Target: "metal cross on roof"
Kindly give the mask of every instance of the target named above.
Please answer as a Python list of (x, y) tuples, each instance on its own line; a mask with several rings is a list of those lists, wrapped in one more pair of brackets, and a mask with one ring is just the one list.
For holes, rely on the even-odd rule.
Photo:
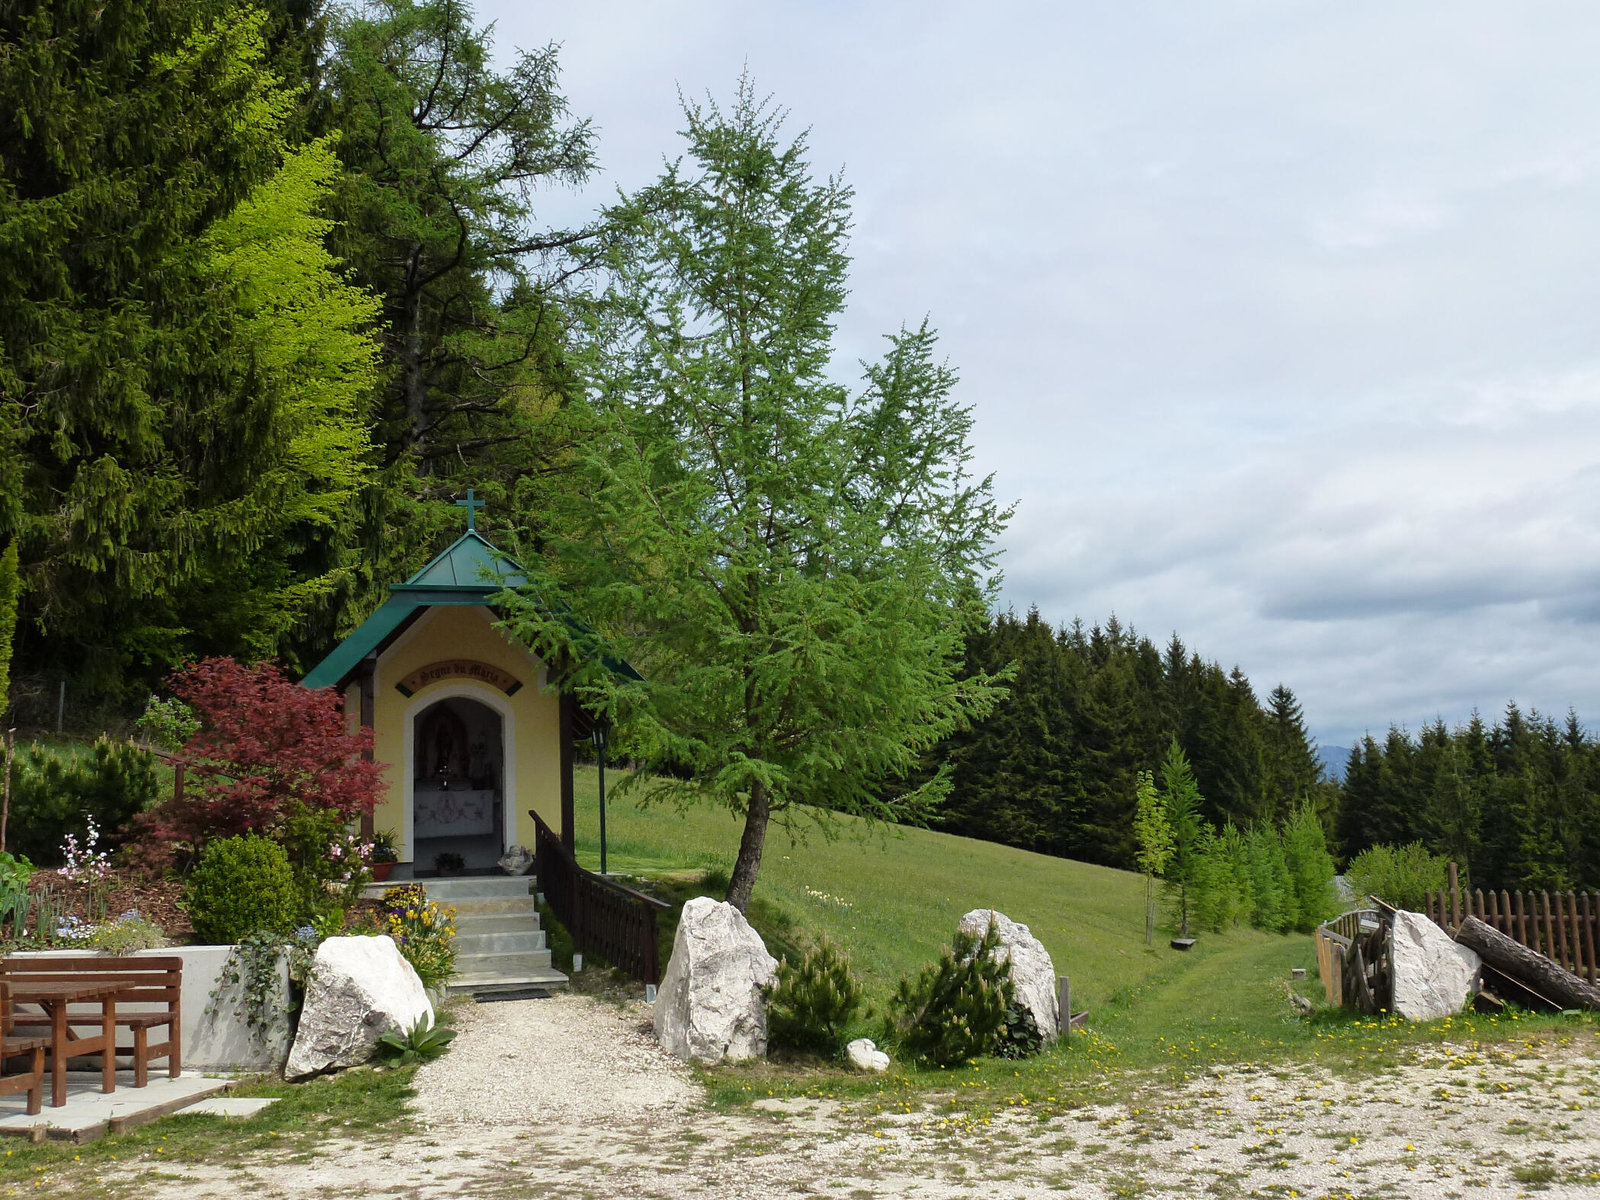
[(468, 488), (465, 499), (454, 502), (455, 506), (467, 508), (468, 517), (468, 532), (475, 532), (475, 510), (486, 507), (486, 502), (474, 498), (474, 489)]

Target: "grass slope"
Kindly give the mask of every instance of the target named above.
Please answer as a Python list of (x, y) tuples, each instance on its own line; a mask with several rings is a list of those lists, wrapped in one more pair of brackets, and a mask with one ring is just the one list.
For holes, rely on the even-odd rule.
[[(1139, 875), (916, 828), (880, 826), (869, 831), (861, 821), (844, 818), (831, 839), (812, 826), (799, 841), (774, 827), (769, 836), (753, 914), (758, 927), (790, 924), (802, 931), (823, 933), (847, 951), (872, 996), (887, 996), (896, 980), (931, 961), (950, 940), (960, 916), (975, 908), (992, 907), (1027, 925), (1051, 953), (1058, 972), (1073, 979), (1074, 1008), (1102, 1006), (1118, 991), (1143, 984), (1183, 957), (1159, 936), (1155, 947), (1144, 946), (1144, 881)], [(725, 811), (698, 806), (683, 812), (608, 798), (608, 867), (613, 871), (653, 877), (688, 870), (731, 869), (742, 823)], [(599, 868), (597, 773), (580, 768), (576, 781), (577, 851), (585, 867)], [(1203, 940), (1248, 949), (1284, 944), (1288, 939), (1242, 930)]]

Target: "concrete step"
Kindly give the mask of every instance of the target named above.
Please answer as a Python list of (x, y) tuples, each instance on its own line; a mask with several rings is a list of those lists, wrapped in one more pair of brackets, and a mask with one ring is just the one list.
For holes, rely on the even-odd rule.
[(549, 967), (503, 973), (483, 972), (460, 974), (453, 978), (448, 990), (452, 994), (479, 994), (532, 987), (565, 988), (570, 980), (564, 973)]
[(543, 969), (551, 967), (551, 952), (547, 949), (533, 951), (464, 955), (457, 956), (456, 965), (457, 977), (471, 977), (496, 974), (519, 974), (526, 971)]
[(457, 950), (458, 962), (470, 957), (489, 955), (538, 952), (546, 950), (546, 934), (541, 930), (512, 930), (484, 933), (460, 933), (459, 925), (454, 944)]
[(495, 899), (531, 896), (535, 881), (531, 875), (513, 877), (495, 876), (418, 880), (431, 899), (442, 902), (455, 903), (466, 900)]
[(458, 936), (477, 934), (511, 933), (537, 931), (543, 927), (538, 912), (498, 912), (482, 913), (470, 910), (464, 912), (458, 909), (455, 924)]
[(496, 898), (472, 898), (456, 900), (439, 899), (437, 903), (454, 911), (459, 922), (462, 917), (482, 917), (511, 916), (525, 921), (537, 923), (538, 919), (537, 903), (533, 896)]
[(457, 899), (516, 897), (531, 895), (537, 879), (531, 874), (522, 876), (482, 876), (413, 880), (392, 880), (380, 883), (369, 883), (364, 890), (364, 897), (379, 900), (386, 889), (404, 884), (415, 883), (421, 886), (432, 899), (454, 903)]

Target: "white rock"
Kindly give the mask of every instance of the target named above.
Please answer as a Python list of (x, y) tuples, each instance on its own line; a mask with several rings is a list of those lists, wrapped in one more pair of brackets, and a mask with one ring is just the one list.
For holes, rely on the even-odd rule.
[(730, 904), (701, 896), (685, 904), (675, 938), (672, 954), (654, 1005), (654, 1032), (661, 1045), (682, 1060), (709, 1063), (763, 1056), (767, 1047), (767, 1027), (763, 990), (774, 981), (777, 964), (739, 910)]
[(888, 1055), (877, 1048), (871, 1039), (862, 1038), (851, 1041), (846, 1047), (846, 1056), (851, 1065), (858, 1070), (866, 1072), (883, 1072), (888, 1070), (891, 1061)]
[(433, 1026), (433, 1010), (421, 980), (388, 935), (328, 938), (317, 949), (295, 1039), (284, 1069), (285, 1077), (294, 1079), (362, 1063), (371, 1057), (378, 1038), (387, 1032), (407, 1033), (420, 1022), (425, 1028)]
[(1044, 1041), (1053, 1041), (1059, 1034), (1057, 978), (1052, 959), (1039, 940), (1032, 935), (1027, 926), (1012, 921), (1004, 914), (992, 909), (977, 909), (964, 915), (957, 926), (960, 931), (980, 939), (984, 936), (992, 919), (998, 930), (999, 942), (995, 957), (1010, 962), (1017, 1002), (1031, 1014)]
[(1481, 963), (1478, 955), (1469, 948), (1458, 944), (1434, 922), (1422, 914), (1397, 910), (1393, 923), (1392, 956), (1394, 981), (1393, 1011), (1411, 1020), (1429, 1020), (1452, 1015), (1461, 1011), (1477, 988)]

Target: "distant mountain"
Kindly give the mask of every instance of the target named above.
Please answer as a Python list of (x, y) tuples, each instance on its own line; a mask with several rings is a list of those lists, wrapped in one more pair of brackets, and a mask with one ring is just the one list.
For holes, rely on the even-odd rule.
[(1352, 748), (1336, 746), (1319, 747), (1318, 756), (1329, 778), (1335, 782), (1342, 783), (1345, 770)]

